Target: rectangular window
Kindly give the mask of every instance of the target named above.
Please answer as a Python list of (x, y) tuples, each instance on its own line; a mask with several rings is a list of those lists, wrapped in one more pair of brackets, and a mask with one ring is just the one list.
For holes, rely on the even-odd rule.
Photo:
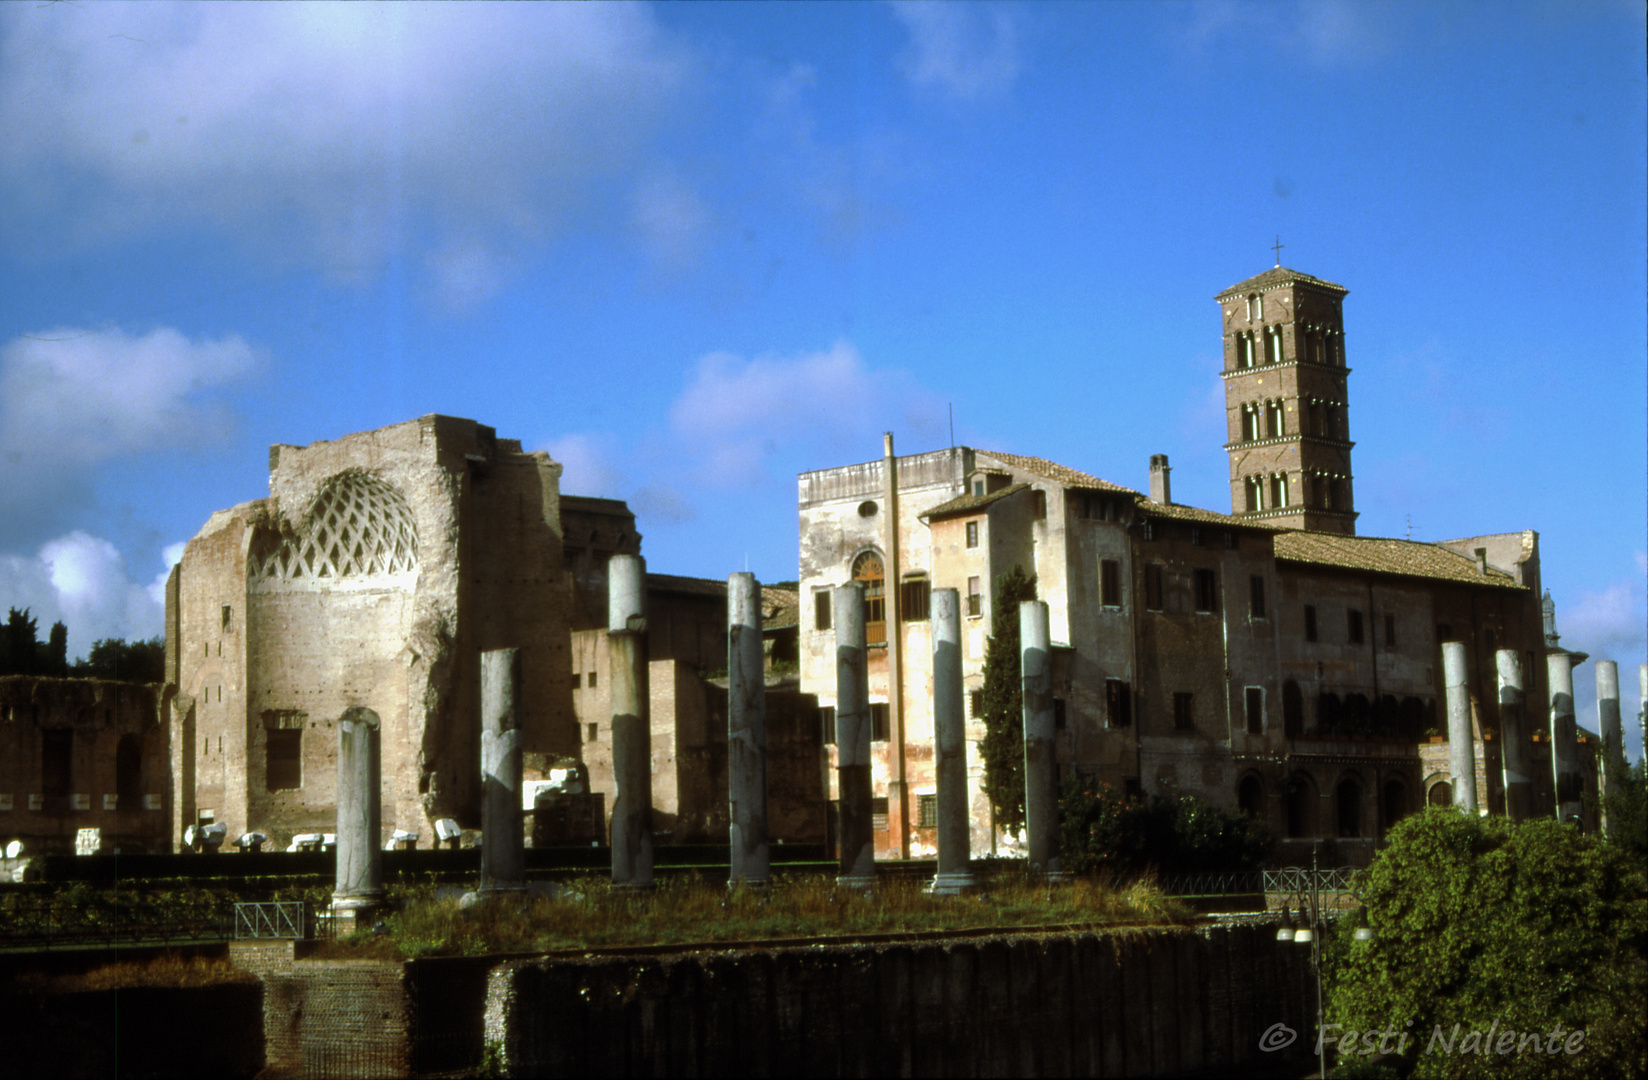
[(576, 690), (581, 688), (582, 680), (582, 673), (573, 673), (571, 677), (572, 681), (572, 688)]
[(1198, 612), (1210, 613), (1218, 611), (1217, 580), (1216, 572), (1209, 569), (1197, 569), (1195, 573), (1195, 607)]
[(871, 799), (872, 823), (872, 830), (876, 832), (887, 832), (889, 827), (889, 800), (885, 796)]
[(1032, 493), (1033, 503), (1033, 520), (1045, 520), (1047, 516), (1047, 507), (1046, 492), (1036, 488)]
[(900, 600), (900, 617), (903, 622), (929, 620), (930, 604), (930, 581), (925, 578), (905, 580), (901, 585)]
[(1352, 644), (1360, 644), (1364, 641), (1363, 622), (1363, 613), (1358, 610), (1347, 609), (1347, 641)]
[(1304, 605), (1305, 640), (1309, 642), (1316, 642), (1318, 638), (1316, 611), (1315, 605)]
[(818, 708), (822, 745), (836, 745), (837, 740), (836, 727), (836, 709), (832, 706), (822, 706)]
[(1264, 727), (1264, 690), (1259, 687), (1246, 687), (1245, 692), (1245, 713), (1248, 732), (1254, 734), (1262, 734)]
[(1193, 546), (1204, 546), (1204, 535), (1203, 531), (1200, 527), (1192, 526), (1190, 529), (1190, 541)]
[(598, 723), (591, 722), (586, 725), (586, 741), (592, 743), (598, 740)]
[(221, 631), (224, 633), (229, 633), (233, 631), (233, 610), (231, 605), (223, 605), (221, 608)]
[(1110, 678), (1106, 680), (1106, 704), (1108, 725), (1113, 728), (1128, 727), (1131, 723), (1131, 698), (1129, 684), (1123, 680)]
[(1122, 594), (1119, 561), (1106, 559), (1101, 561), (1101, 602), (1105, 607), (1119, 608), (1122, 604)]
[(1154, 611), (1163, 611), (1163, 569), (1161, 565), (1155, 564), (1145, 566), (1145, 601), (1147, 610)]
[(965, 546), (968, 548), (977, 548), (979, 544), (979, 522), (975, 520), (970, 520), (965, 523)]
[(588, 673), (587, 686), (592, 689), (596, 687), (597, 683), (597, 674), (594, 670)]
[(888, 703), (870, 703), (872, 741), (879, 742), (889, 741), (889, 708)]
[(1064, 730), (1066, 726), (1066, 703), (1064, 699), (1055, 697), (1053, 701), (1054, 722), (1055, 730)]
[(826, 590), (814, 592), (815, 620), (815, 630), (823, 631), (830, 630), (832, 625), (832, 597), (830, 591)]
[(924, 793), (918, 795), (918, 828), (929, 829), (937, 827), (938, 807), (936, 793)]
[(1194, 705), (1194, 694), (1186, 692), (1174, 692), (1173, 698), (1174, 728), (1179, 731), (1194, 730), (1195, 726)]
[(982, 614), (982, 599), (980, 591), (980, 577), (975, 576), (967, 578), (967, 616), (976, 618)]
[(1394, 647), (1396, 643), (1396, 623), (1394, 614), (1386, 614), (1384, 618), (1385, 644), (1387, 648)]
[(1143, 522), (1141, 528), (1141, 536), (1144, 541), (1152, 541), (1156, 539), (1156, 526), (1154, 520), (1146, 518)]
[(71, 791), (72, 771), (73, 729), (48, 729), (41, 732), (41, 792), (44, 796), (54, 798), (68, 795)]
[(1265, 582), (1263, 576), (1255, 575), (1250, 578), (1250, 617), (1254, 619), (1266, 619), (1265, 590)]
[(268, 791), (295, 790), (302, 787), (302, 761), (301, 757), (302, 729), (285, 728), (281, 729), (266, 730), (266, 787)]
[(968, 701), (970, 718), (979, 719), (982, 717), (983, 702), (982, 690), (973, 690), (968, 692)]

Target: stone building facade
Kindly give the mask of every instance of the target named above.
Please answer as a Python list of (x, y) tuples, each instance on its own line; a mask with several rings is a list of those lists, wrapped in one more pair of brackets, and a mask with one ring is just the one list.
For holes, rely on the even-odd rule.
[(169, 734), (173, 789), (171, 836), (207, 820), (265, 833), (280, 846), (294, 833), (333, 831), (338, 720), (348, 706), (370, 707), (383, 719), (383, 825), (433, 839), (432, 820), (450, 816), (465, 824), (478, 824), (479, 655), (502, 646), (522, 649), (524, 748), (531, 762), (578, 755), (579, 735), (570, 700), (568, 643), (571, 593), (563, 573), (558, 464), (473, 421), (433, 415), (327, 442), (270, 449), (270, 496), (215, 513), (187, 546), (167, 589), (167, 676), (161, 706)]
[(21, 840), (24, 854), (73, 853), (80, 830), (97, 829), (100, 850), (143, 853), (169, 850), (167, 733), (159, 721), (158, 686), (87, 679), (13, 675), (0, 678), (0, 847)]
[[(1390, 823), (1422, 804), (1435, 773), (1421, 761), (1421, 746), (1445, 729), (1440, 645), (1446, 640), (1468, 643), (1471, 699), (1479, 731), (1490, 741), (1500, 733), (1493, 652), (1508, 648), (1521, 654), (1534, 728), (1544, 724), (1546, 693), (1537, 534), (1531, 531), (1437, 543), (1355, 536), (1343, 391), (1342, 287), (1278, 268), (1219, 294), (1226, 318), (1226, 394), (1232, 404), (1232, 515), (1173, 502), (1166, 455), (1151, 458), (1149, 494), (1039, 458), (961, 447), (901, 457), (880, 460), (800, 475), (801, 689), (818, 694), (827, 731), (835, 689), (829, 590), (852, 580), (866, 588), (875, 796), (886, 801), (876, 835), (878, 854), (905, 858), (932, 848), (929, 810), (934, 796), (931, 657), (926, 598), (934, 587), (961, 593), (974, 855), (997, 846), (976, 747), (984, 728), (975, 716), (997, 582), (1015, 563), (1036, 577), (1038, 598), (1049, 604), (1060, 772), (1079, 771), (1141, 795), (1191, 794), (1262, 815), (1284, 840), (1283, 858), (1331, 838), (1346, 859), (1365, 859)], [(1247, 507), (1248, 474), (1263, 475), (1266, 499)], [(1503, 797), (1490, 769), (1490, 806)]]

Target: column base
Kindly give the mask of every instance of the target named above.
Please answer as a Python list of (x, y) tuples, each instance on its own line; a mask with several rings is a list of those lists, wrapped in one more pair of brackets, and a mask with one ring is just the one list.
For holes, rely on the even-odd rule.
[(925, 891), (932, 895), (941, 896), (950, 896), (963, 895), (974, 891), (980, 886), (976, 874), (965, 872), (937, 873)]

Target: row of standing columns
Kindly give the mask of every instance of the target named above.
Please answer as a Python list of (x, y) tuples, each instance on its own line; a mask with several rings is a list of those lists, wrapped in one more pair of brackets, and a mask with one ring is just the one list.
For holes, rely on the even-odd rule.
[[(1532, 723), (1524, 687), (1524, 674), (1519, 654), (1513, 650), (1498, 650), (1495, 659), (1500, 721), (1500, 747), (1506, 816), (1519, 821), (1533, 817), (1531, 746)], [(1561, 821), (1575, 820), (1581, 816), (1583, 787), (1573, 695), (1572, 654), (1554, 651), (1546, 657), (1550, 699), (1549, 729), (1555, 815)], [(1467, 685), (1466, 646), (1458, 641), (1443, 644), (1444, 682), (1448, 720), (1449, 766), (1455, 807), (1473, 815), (1482, 809), (1476, 782), (1475, 740)], [(1595, 664), (1599, 734), (1603, 737), (1600, 765), (1601, 793), (1604, 797), (1622, 781), (1628, 767), (1624, 749), (1616, 661), (1600, 660)], [(1648, 666), (1638, 669), (1643, 700), (1648, 702)], [(1646, 736), (1648, 732), (1648, 713), (1644, 714)]]
[[(619, 554), (609, 562), (609, 645), (615, 797), (611, 825), (612, 880), (615, 887), (646, 888), (653, 882), (652, 802), (643, 559)], [(729, 577), (728, 722), (730, 882), (764, 887), (769, 881), (764, 673), (759, 587), (751, 573)], [(871, 727), (862, 589), (855, 584), (837, 587), (832, 598), (836, 644), (839, 882), (869, 888), (875, 880), (872, 816)], [(520, 653), (511, 647), (481, 655), (482, 892), (524, 888)], [(958, 591), (937, 588), (931, 598), (938, 852), (934, 892), (953, 893), (972, 887)], [(337, 856), (333, 911), (349, 921), (382, 904), (379, 718), (371, 709), (352, 706), (339, 721)], [(1059, 879), (1057, 783), (1048, 612), (1045, 602), (1027, 601), (1020, 605), (1027, 849), (1031, 872)], [(1520, 658), (1514, 650), (1498, 650), (1496, 662), (1506, 814), (1516, 821), (1533, 816), (1529, 720)], [(1571, 653), (1548, 655), (1553, 780), (1557, 818), (1566, 822), (1580, 815), (1582, 787), (1573, 700)], [(1442, 645), (1454, 805), (1474, 815), (1480, 808), (1464, 643)], [(1616, 662), (1596, 662), (1604, 796), (1626, 771)], [(1641, 695), (1648, 702), (1647, 663), (1638, 670)]]

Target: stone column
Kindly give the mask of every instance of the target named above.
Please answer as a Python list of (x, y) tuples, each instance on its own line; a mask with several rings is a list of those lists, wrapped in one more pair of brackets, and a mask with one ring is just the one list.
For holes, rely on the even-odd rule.
[(1556, 819), (1563, 822), (1582, 817), (1582, 777), (1577, 741), (1577, 731), (1572, 688), (1572, 655), (1564, 650), (1547, 653), (1547, 671), (1551, 697), (1550, 714), (1551, 749)]
[(1496, 654), (1500, 716), (1500, 742), (1505, 791), (1505, 815), (1513, 821), (1523, 821), (1532, 816), (1532, 772), (1528, 761), (1531, 757), (1522, 667), (1516, 650), (1501, 649)]
[(1021, 641), (1023, 708), (1025, 826), (1030, 873), (1060, 878), (1057, 774), (1054, 707), (1052, 702), (1049, 615), (1045, 601), (1022, 601), (1019, 608)]
[(381, 862), (380, 719), (372, 710), (357, 706), (346, 709), (339, 723), (339, 744), (337, 760), (335, 883), (331, 909), (345, 931), (354, 929), (357, 922), (366, 920), (382, 904), (383, 892)]
[(733, 573), (728, 580), (728, 762), (730, 867), (729, 884), (743, 883), (765, 887), (769, 882), (765, 700), (765, 683), (759, 584), (752, 573)]
[(1467, 682), (1467, 655), (1463, 642), (1447, 642), (1442, 645), (1445, 691), (1448, 722), (1449, 760), (1454, 806), (1467, 814), (1476, 815), (1478, 811), (1474, 734), (1472, 730)]
[(870, 749), (872, 731), (869, 705), (862, 587), (854, 583), (837, 587), (832, 597), (836, 650), (836, 738), (838, 754), (838, 838), (840, 857), (839, 884), (862, 888), (873, 887), (875, 877), (871, 800), (872, 796)]
[(937, 791), (937, 871), (930, 890), (939, 895), (959, 894), (977, 884), (969, 866), (970, 849), (961, 639), (958, 589), (933, 589), (930, 595), (930, 620), (935, 644), (932, 669)]
[(481, 654), (481, 710), (482, 836), (480, 887), (482, 891), (520, 889), (525, 886), (522, 814), (522, 775), (520, 657), (518, 648), (488, 650)]
[(650, 888), (653, 881), (653, 854), (649, 703), (646, 630), (644, 614), (644, 560), (639, 556), (613, 555), (608, 564), (609, 598), (608, 640), (612, 746), (615, 793), (611, 823), (612, 881), (614, 886)]
[(1617, 662), (1608, 660), (1598, 660), (1595, 665), (1599, 733), (1602, 739), (1600, 770), (1604, 830), (1609, 831), (1606, 798), (1618, 788), (1627, 771), (1619, 697)]
[(1642, 737), (1639, 749), (1639, 760), (1648, 761), (1648, 664), (1641, 664), (1639, 668), (1639, 730)]

